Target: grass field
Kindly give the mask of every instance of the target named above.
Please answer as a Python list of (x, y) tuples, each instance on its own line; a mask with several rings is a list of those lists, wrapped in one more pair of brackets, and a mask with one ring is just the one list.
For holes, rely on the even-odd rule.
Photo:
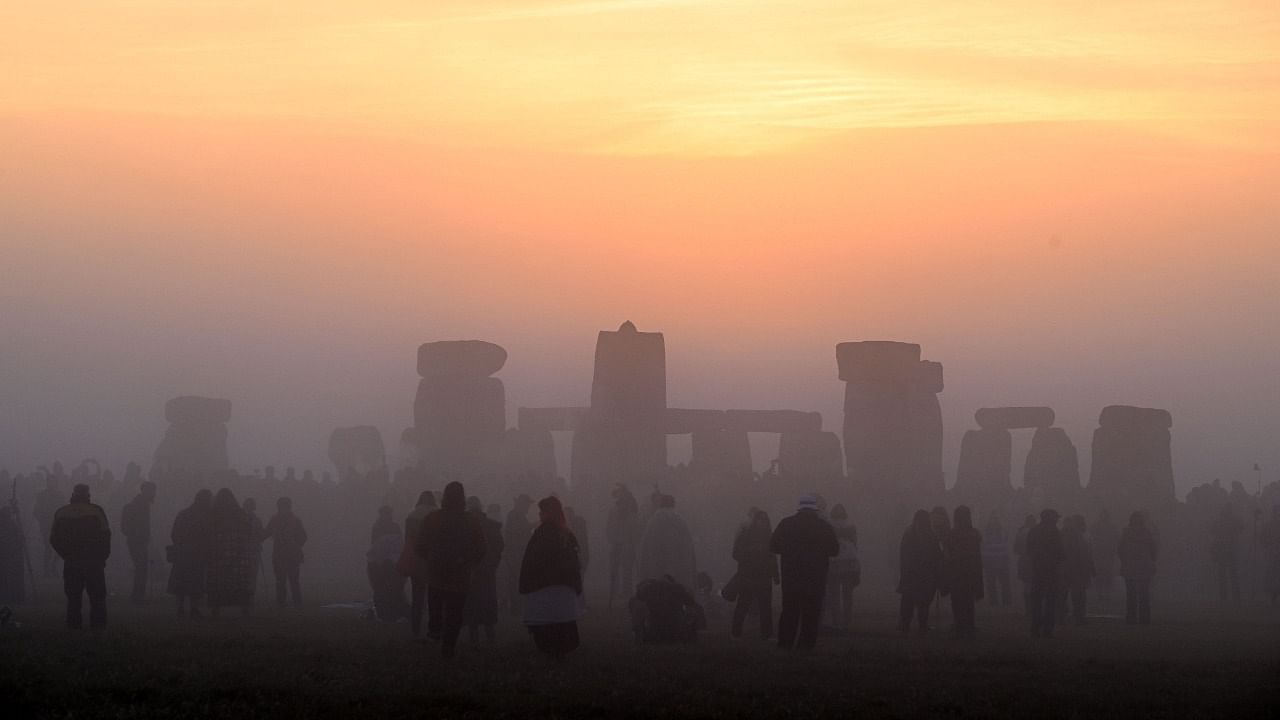
[(734, 641), (719, 623), (694, 647), (637, 647), (626, 633), (625, 615), (594, 609), (583, 627), (584, 647), (559, 666), (542, 658), (516, 623), (502, 625), (496, 646), (471, 647), (464, 636), (458, 659), (445, 664), (435, 646), (411, 643), (404, 624), (386, 625), (362, 620), (355, 611), (314, 608), (290, 613), (266, 608), (245, 619), (234, 615), (196, 623), (171, 617), (168, 603), (136, 608), (113, 599), (110, 629), (101, 634), (63, 630), (60, 605), (17, 609), (22, 627), (0, 633), (0, 717), (74, 718), (225, 717), (229, 718), (356, 717), (854, 717), (1280, 717), (1280, 613), (1258, 607), (1228, 614), (1184, 610), (1149, 627), (1128, 627), (1114, 618), (1096, 617), (1088, 626), (1063, 628), (1054, 640), (1032, 640), (1019, 615), (993, 612), (980, 615), (981, 637), (968, 643), (941, 632), (904, 638), (894, 632), (890, 597), (884, 596), (857, 617), (852, 634), (824, 636), (813, 653), (784, 653), (752, 636)]

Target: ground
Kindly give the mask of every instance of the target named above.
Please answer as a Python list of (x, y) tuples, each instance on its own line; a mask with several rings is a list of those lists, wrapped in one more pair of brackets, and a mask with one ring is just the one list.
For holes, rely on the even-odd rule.
[(248, 618), (233, 615), (196, 622), (178, 620), (166, 602), (138, 608), (112, 597), (110, 629), (102, 633), (65, 631), (57, 604), (16, 608), (21, 627), (0, 631), (0, 717), (69, 718), (228, 717), (232, 718), (553, 717), (935, 717), (1280, 717), (1280, 612), (1259, 606), (1228, 613), (1191, 609), (1172, 610), (1151, 627), (1130, 627), (1103, 612), (1084, 627), (1065, 627), (1051, 640), (1032, 640), (1018, 614), (990, 610), (980, 615), (981, 635), (976, 641), (957, 640), (944, 630), (903, 638), (895, 632), (890, 596), (866, 600), (851, 633), (824, 636), (813, 653), (782, 652), (753, 636), (732, 640), (720, 618), (697, 646), (639, 648), (628, 638), (625, 615), (594, 607), (583, 628), (584, 648), (559, 665), (540, 657), (517, 623), (505, 622), (496, 645), (471, 647), (464, 636), (459, 657), (446, 664), (435, 646), (410, 642), (405, 625), (373, 623), (350, 609), (258, 610)]

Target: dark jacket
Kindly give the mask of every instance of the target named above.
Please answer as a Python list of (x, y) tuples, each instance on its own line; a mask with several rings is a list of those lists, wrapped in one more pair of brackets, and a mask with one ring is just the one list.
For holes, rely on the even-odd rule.
[(781, 580), (784, 592), (791, 591), (822, 593), (825, 589), (830, 559), (840, 554), (838, 540), (832, 526), (812, 510), (803, 510), (780, 521), (774, 531), (770, 543), (770, 551), (781, 556)]
[(779, 573), (777, 559), (770, 548), (771, 534), (767, 532), (767, 528), (763, 528), (764, 532), (749, 526), (740, 530), (735, 540), (733, 550), (733, 558), (737, 563), (737, 578), (740, 583), (753, 587), (768, 586), (779, 579)]
[(900, 544), (900, 576), (898, 592), (908, 597), (920, 599), (931, 599), (937, 591), (941, 581), (943, 553), (939, 542), (931, 527), (919, 527), (912, 525), (904, 534)]
[(1065, 555), (1060, 531), (1057, 526), (1042, 521), (1027, 532), (1026, 551), (1029, 567), (1031, 582), (1057, 581)]
[(523, 595), (553, 586), (567, 586), (574, 589), (578, 594), (582, 594), (582, 583), (578, 541), (572, 532), (544, 522), (537, 527), (526, 546), (520, 570), (518, 590)]
[(1127, 579), (1148, 580), (1155, 575), (1158, 552), (1157, 544), (1149, 529), (1130, 525), (1123, 528), (1118, 545), (1118, 554), (1120, 562), (1120, 575)]
[(86, 502), (73, 502), (62, 507), (56, 511), (53, 520), (50, 541), (51, 546), (67, 564), (84, 566), (104, 566), (111, 550), (111, 535), (107, 516), (100, 506)]
[(125, 505), (121, 513), (121, 531), (129, 543), (135, 545), (144, 545), (148, 543), (150, 538), (150, 503), (140, 493), (130, 502)]
[(946, 560), (945, 584), (948, 592), (980, 598), (984, 597), (983, 563), (982, 550), (982, 536), (978, 530), (972, 527), (956, 527), (950, 531), (946, 541)]
[(291, 512), (287, 514), (277, 512), (269, 521), (265, 529), (265, 536), (273, 539), (272, 559), (276, 562), (285, 563), (301, 563), (303, 559), (303, 548), (307, 541), (308, 536), (298, 516)]
[(448, 510), (441, 509), (433, 512), (424, 519), (418, 532), (415, 551), (426, 563), (428, 585), (440, 589), (465, 592), (469, 588), (472, 569), (484, 559), (486, 550), (485, 534), (479, 517), (464, 510)]

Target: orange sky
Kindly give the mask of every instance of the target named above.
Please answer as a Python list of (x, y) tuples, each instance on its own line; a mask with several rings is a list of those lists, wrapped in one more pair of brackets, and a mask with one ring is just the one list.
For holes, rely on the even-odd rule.
[(822, 410), (829, 429), (838, 429), (840, 395), (832, 354), (835, 341), (882, 337), (915, 340), (947, 367), (948, 464), (976, 406), (1017, 402), (1053, 404), (1082, 451), (1102, 404), (1134, 401), (1173, 409), (1181, 487), (1214, 474), (1248, 480), (1252, 461), (1280, 468), (1276, 443), (1280, 251), (1280, 7), (1271, 2), (984, 3), (977, 9), (949, 2), (620, 0), (259, 3), (142, 1), (0, 8), (0, 248), (4, 256), (0, 466), (89, 453), (117, 463), (148, 455), (159, 436), (162, 399), (182, 391), (225, 395), (237, 402), (232, 453), (245, 468), (271, 462), (321, 466), (323, 437), (333, 425), (375, 421), (390, 440), (409, 421), (415, 345), (423, 340), (476, 335), (507, 345), (509, 404), (570, 404), (586, 398), (593, 331), (627, 320), (668, 333), (672, 405), (791, 407)]

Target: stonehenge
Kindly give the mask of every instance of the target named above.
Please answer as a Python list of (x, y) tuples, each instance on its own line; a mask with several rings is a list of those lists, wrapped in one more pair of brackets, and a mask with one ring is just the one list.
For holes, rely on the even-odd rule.
[(847, 474), (854, 488), (868, 497), (883, 498), (913, 498), (923, 501), (940, 496), (944, 489), (941, 409), (937, 394), (943, 390), (942, 365), (936, 362), (922, 361), (920, 345), (888, 341), (841, 342), (836, 349), (838, 378), (846, 383), (845, 393), (843, 439)]
[(1171, 453), (1172, 415), (1166, 410), (1110, 405), (1102, 410), (1093, 438), (1089, 490), (1115, 504), (1127, 504), (1134, 507), (1161, 506), (1175, 501), (1175, 492)]
[(749, 439), (747, 432), (722, 429), (692, 431), (692, 455), (689, 468), (698, 473), (730, 480), (746, 481), (751, 479), (753, 471)]
[(1077, 449), (1063, 428), (1041, 427), (1035, 430), (1025, 463), (1024, 485), (1034, 496), (1051, 503), (1069, 502), (1081, 489), (1078, 454)]
[(778, 452), (779, 474), (782, 478), (792, 478), (829, 487), (837, 485), (844, 477), (844, 462), (840, 439), (836, 433), (818, 430), (781, 432)]
[(208, 476), (227, 469), (229, 465), (227, 445), (227, 424), (231, 418), (231, 404), (229, 400), (190, 396), (174, 397), (166, 402), (164, 410), (165, 419), (169, 424), (162, 440), (153, 457), (154, 466), (163, 471), (180, 471)]
[(1035, 429), (1051, 427), (1056, 419), (1054, 411), (1048, 407), (1005, 407), (1001, 408), (982, 408), (975, 412), (975, 419), (980, 428), (1009, 430), (1020, 429)]
[(1080, 480), (1077, 450), (1064, 429), (1053, 427), (1056, 418), (1053, 409), (1048, 407), (1001, 407), (979, 409), (974, 413), (979, 429), (967, 431), (962, 439), (960, 459), (956, 477), (955, 492), (968, 502), (999, 503), (1009, 498), (1013, 490), (1011, 479), (1012, 459), (1012, 430), (1035, 429), (1024, 467), (1023, 485), (1033, 497), (1042, 502), (1069, 502), (1080, 489)]
[(352, 469), (361, 474), (365, 474), (386, 464), (386, 452), (382, 437), (378, 429), (373, 426), (338, 427), (332, 431), (328, 441), (327, 454), (330, 461), (334, 464), (338, 477), (345, 477)]

